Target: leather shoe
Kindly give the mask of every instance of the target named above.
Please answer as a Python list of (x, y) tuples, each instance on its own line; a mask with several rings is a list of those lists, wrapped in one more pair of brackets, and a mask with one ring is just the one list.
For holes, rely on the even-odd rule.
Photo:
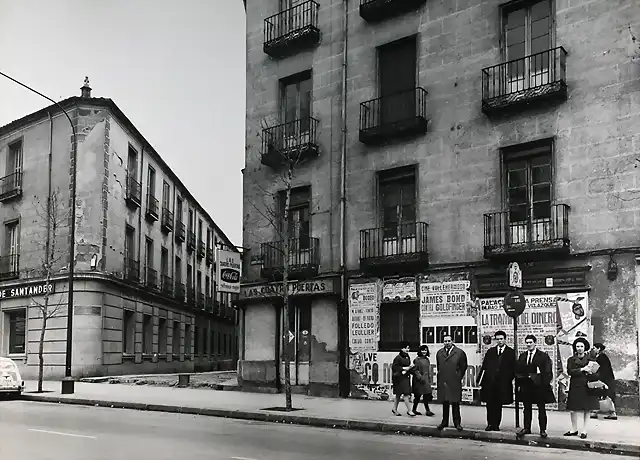
[(442, 423), (437, 426), (437, 430), (442, 431), (445, 427), (446, 429), (447, 425), (443, 423)]
[(463, 431), (463, 427), (460, 425), (456, 425), (455, 427), (457, 431)]
[(540, 433), (540, 437), (544, 439), (546, 439), (548, 436), (547, 432), (545, 430), (541, 430)]
[(488, 425), (485, 429), (485, 431), (493, 431), (493, 427), (490, 425)]

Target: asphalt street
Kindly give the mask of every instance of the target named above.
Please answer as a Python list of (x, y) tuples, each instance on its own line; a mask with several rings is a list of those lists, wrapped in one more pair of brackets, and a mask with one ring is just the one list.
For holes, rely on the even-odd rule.
[(422, 460), (427, 456), (441, 460), (457, 460), (463, 458), (473, 460), (499, 459), (538, 460), (542, 458), (554, 460), (591, 460), (622, 457), (574, 451), (497, 444), (472, 441), (401, 436), (256, 422), (239, 421), (221, 418), (91, 407), (71, 406), (33, 402), (0, 400), (0, 457), (34, 460), (130, 460), (151, 459), (158, 460), (182, 458), (216, 460), (334, 460), (339, 459), (368, 460), (385, 460), (396, 458)]

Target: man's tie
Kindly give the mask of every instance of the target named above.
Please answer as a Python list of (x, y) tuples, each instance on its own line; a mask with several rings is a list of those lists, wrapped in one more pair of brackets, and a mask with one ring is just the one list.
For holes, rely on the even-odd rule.
[(527, 365), (530, 365), (532, 360), (533, 353), (530, 351), (528, 355)]
[(498, 355), (500, 356), (502, 353), (503, 349), (504, 348), (500, 347), (498, 349)]

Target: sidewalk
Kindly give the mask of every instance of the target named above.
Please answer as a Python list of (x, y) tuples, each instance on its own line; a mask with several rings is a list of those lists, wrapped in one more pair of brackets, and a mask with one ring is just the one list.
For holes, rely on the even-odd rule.
[[(450, 428), (440, 432), (434, 427), (440, 422), (441, 408), (438, 404), (431, 407), (437, 416), (398, 417), (391, 414), (391, 402), (370, 401), (350, 399), (334, 399), (293, 395), (293, 406), (302, 410), (287, 412), (264, 409), (284, 406), (284, 394), (271, 394), (223, 391), (201, 389), (76, 382), (74, 395), (60, 395), (61, 382), (44, 382), (45, 393), (35, 395), (36, 382), (28, 381), (23, 399), (35, 401), (194, 414), (271, 422), (290, 423), (331, 428), (355, 429), (381, 432), (468, 439), (578, 450), (586, 450), (635, 456), (640, 456), (640, 417), (619, 417), (619, 421), (590, 420), (588, 440), (566, 438), (561, 435), (570, 428), (569, 413), (549, 411), (549, 438), (542, 440), (537, 434), (526, 436), (524, 440), (516, 440), (514, 424), (514, 410), (504, 409), (502, 432), (485, 432), (485, 411), (483, 407), (462, 406), (463, 433)], [(532, 428), (537, 433), (537, 421)]]

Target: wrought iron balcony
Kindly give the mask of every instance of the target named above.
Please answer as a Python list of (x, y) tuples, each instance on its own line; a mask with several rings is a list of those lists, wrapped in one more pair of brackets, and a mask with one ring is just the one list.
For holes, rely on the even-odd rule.
[(488, 115), (493, 115), (539, 102), (555, 102), (567, 100), (566, 65), (566, 52), (562, 46), (549, 50), (486, 68), (482, 70), (482, 111)]
[(22, 187), (23, 171), (18, 171), (1, 178), (0, 179), (0, 202), (2, 202), (18, 197), (22, 195)]
[(167, 233), (173, 231), (173, 223), (174, 213), (167, 208), (168, 207), (163, 207), (162, 211), (161, 224), (161, 230)]
[(427, 224), (423, 222), (407, 222), (391, 227), (383, 227), (360, 230), (360, 265), (362, 270), (373, 271), (405, 272), (427, 267), (429, 262), (427, 239)]
[(186, 230), (185, 229), (185, 225), (184, 223), (180, 221), (176, 221), (175, 228), (175, 240), (180, 243), (185, 241)]
[(312, 158), (317, 156), (319, 152), (317, 134), (319, 121), (312, 117), (306, 117), (267, 128), (262, 131), (262, 149), (261, 160), (262, 164), (270, 167), (276, 169), (285, 164), (298, 164)]
[(426, 133), (428, 125), (427, 112), (427, 91), (420, 87), (380, 97), (360, 104), (360, 118), (359, 141), (367, 145), (380, 145), (394, 139), (415, 136)]
[(159, 216), (159, 202), (157, 198), (151, 194), (147, 194), (146, 203), (146, 216), (148, 220), (153, 221), (157, 221)]
[(18, 253), (13, 255), (0, 256), (0, 280), (9, 280), (18, 278), (20, 273), (20, 268), (19, 262), (20, 256)]
[(206, 253), (206, 249), (204, 241), (200, 240), (199, 240), (197, 244), (197, 255), (198, 259), (202, 259), (204, 258)]
[(173, 278), (165, 274), (161, 274), (161, 289), (162, 293), (168, 296), (172, 296), (173, 294)]
[(189, 231), (187, 233), (187, 251), (191, 251), (195, 250), (196, 246), (196, 236), (195, 232)]
[(136, 208), (141, 205), (141, 192), (142, 188), (140, 182), (137, 181), (133, 175), (127, 173), (126, 180), (126, 202), (130, 207)]
[(205, 294), (203, 293), (198, 293), (197, 300), (197, 308), (204, 310), (205, 308)]
[(282, 280), (285, 269), (285, 260), (288, 260), (288, 279), (304, 279), (318, 275), (320, 261), (319, 242), (318, 238), (305, 237), (305, 238), (289, 239), (288, 249), (282, 241), (274, 241), (261, 244), (261, 253), (263, 260), (261, 275), (264, 278), (274, 280)]
[(207, 265), (211, 265), (213, 263), (214, 259), (214, 252), (212, 248), (207, 248), (206, 251), (206, 263)]
[(264, 35), (263, 50), (265, 54), (277, 59), (283, 58), (311, 48), (318, 44), (320, 40), (320, 31), (318, 25), (318, 19), (319, 3), (310, 0), (291, 7), (265, 19), (264, 24)]
[(192, 287), (187, 286), (186, 292), (187, 294), (187, 303), (188, 307), (193, 308), (195, 308), (196, 298), (195, 293), (195, 289)]
[(532, 216), (524, 210), (524, 216), (516, 208), (512, 211), (504, 211), (484, 214), (484, 256), (488, 259), (538, 259), (545, 256), (568, 255), (570, 251), (569, 224), (569, 216), (570, 206), (565, 204), (556, 204), (544, 209), (534, 209), (538, 216)]
[(175, 299), (180, 302), (184, 302), (185, 300), (185, 286), (184, 284), (180, 282), (176, 282), (175, 285), (174, 296), (175, 294)]
[(148, 289), (152, 289), (154, 290), (158, 289), (158, 280), (157, 271), (154, 269), (150, 267), (145, 267), (145, 285)]
[(123, 280), (133, 283), (140, 283), (140, 265), (139, 261), (129, 257), (125, 257), (124, 261), (124, 265)]
[(360, 0), (360, 5), (359, 9), (360, 15), (365, 21), (373, 23), (404, 14), (413, 11), (417, 9), (426, 3), (426, 0)]

